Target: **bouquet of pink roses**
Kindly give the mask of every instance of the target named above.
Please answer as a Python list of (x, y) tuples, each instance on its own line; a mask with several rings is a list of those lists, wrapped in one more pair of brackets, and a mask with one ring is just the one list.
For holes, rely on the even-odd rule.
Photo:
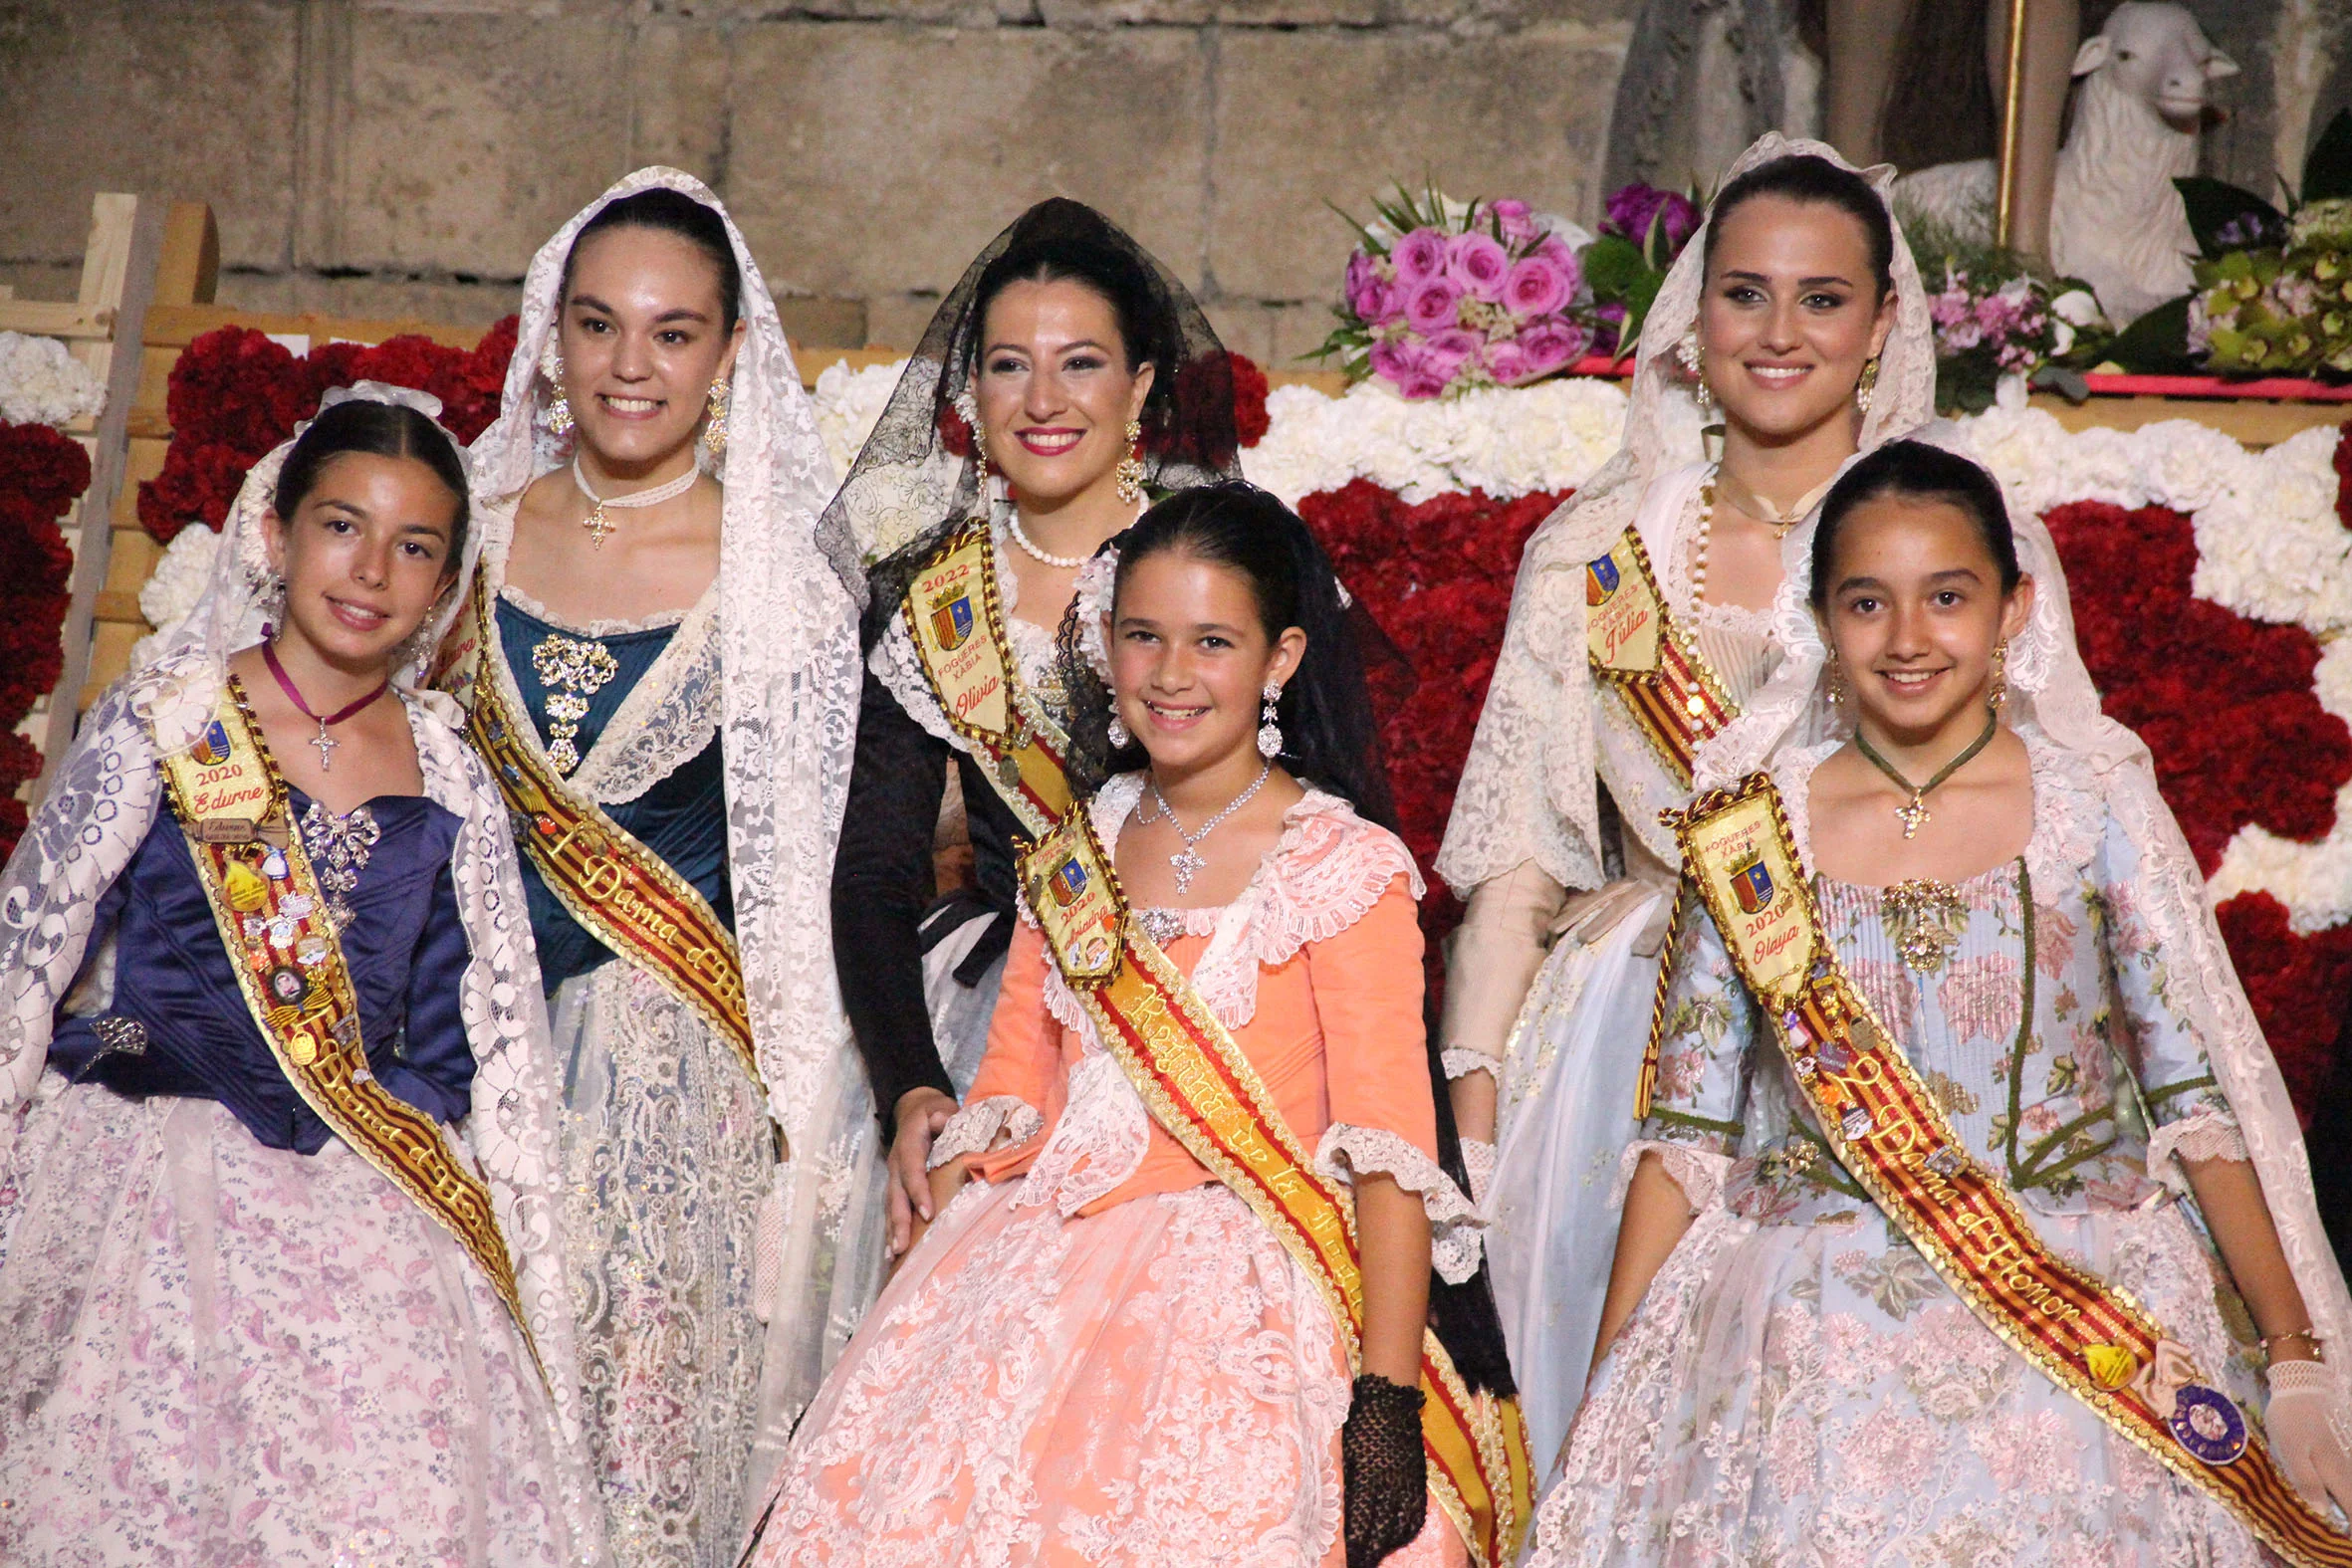
[(1313, 356), (1335, 358), (1354, 378), (1381, 377), (1408, 399), (1430, 399), (1482, 387), (1523, 385), (1567, 369), (1592, 345), (1592, 330), (1579, 318), (1588, 293), (1576, 248), (1587, 238), (1565, 222), (1538, 215), (1520, 199), (1458, 202), (1430, 190), (1417, 197), (1400, 188), (1394, 202), (1375, 202), (1375, 222), (1354, 225), (1361, 240), (1346, 265), (1345, 304), (1335, 310), (1341, 324)]

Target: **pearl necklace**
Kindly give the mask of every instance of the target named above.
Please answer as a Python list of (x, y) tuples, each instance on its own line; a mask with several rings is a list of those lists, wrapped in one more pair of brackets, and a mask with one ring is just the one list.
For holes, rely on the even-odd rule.
[(655, 506), (685, 493), (700, 476), (698, 467), (693, 466), (673, 480), (643, 491), (607, 497), (598, 496), (586, 479), (577, 453), (571, 467), (572, 476), (581, 493), (593, 503), (593, 511), (581, 525), (589, 531), (592, 544), (599, 548), (616, 526), (604, 516), (607, 508), (629, 510)]
[(1012, 536), (1019, 548), (1043, 564), (1059, 569), (1074, 569), (1084, 564), (1089, 558), (1085, 555), (1061, 556), (1047, 552), (1035, 543), (1023, 530), (1018, 507), (1008, 510), (1008, 519)]

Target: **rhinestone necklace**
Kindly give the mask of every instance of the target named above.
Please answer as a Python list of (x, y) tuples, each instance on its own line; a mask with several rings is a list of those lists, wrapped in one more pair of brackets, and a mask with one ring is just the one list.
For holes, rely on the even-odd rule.
[(1176, 876), (1176, 890), (1179, 897), (1188, 893), (1191, 879), (1208, 865), (1196, 852), (1196, 847), (1214, 828), (1253, 798), (1270, 777), (1272, 764), (1263, 763), (1259, 776), (1234, 799), (1208, 819), (1197, 831), (1187, 832), (1160, 791), (1155, 779), (1149, 784), (1150, 800), (1157, 803), (1157, 812), (1151, 811), (1144, 802), (1139, 802), (1135, 813), (1138, 821), (1149, 822), (1165, 816), (1184, 844), (1184, 849), (1169, 858)]

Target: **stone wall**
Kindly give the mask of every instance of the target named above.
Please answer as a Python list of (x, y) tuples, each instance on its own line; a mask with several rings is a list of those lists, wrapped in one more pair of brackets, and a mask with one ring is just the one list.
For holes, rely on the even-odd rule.
[(535, 245), (617, 173), (656, 160), (697, 172), (727, 199), (805, 341), (908, 344), (969, 256), (1030, 201), (1058, 192), (1101, 206), (1195, 285), (1232, 345), (1273, 364), (1293, 361), (1322, 337), (1349, 236), (1324, 200), (1358, 212), (1385, 181), (1430, 175), (1456, 195), (1513, 194), (1590, 222), (1612, 98), (1636, 0), (0, 0), (0, 278), (28, 297), (71, 297), (94, 190), (118, 189), (211, 201), (221, 225), (223, 301), (269, 310), (485, 322), (508, 312)]

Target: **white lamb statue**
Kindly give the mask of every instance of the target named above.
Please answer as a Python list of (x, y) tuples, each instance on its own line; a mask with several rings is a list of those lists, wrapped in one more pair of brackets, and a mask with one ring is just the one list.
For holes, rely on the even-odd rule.
[[(2209, 82), (2238, 73), (2238, 65), (2212, 45), (2192, 15), (2181, 4), (2126, 0), (2076, 53), (2072, 75), (2082, 79), (2069, 135), (2057, 158), (2050, 227), (2050, 262), (2059, 273), (2088, 281), (2110, 321), (2122, 324), (2190, 290), (2196, 246), (2174, 178), (2197, 172), (2197, 133), (2209, 101)], [(1961, 235), (1987, 240), (1997, 174), (1992, 160), (1980, 159), (1923, 169), (1897, 182), (1896, 199), (1912, 212), (1935, 218)]]

